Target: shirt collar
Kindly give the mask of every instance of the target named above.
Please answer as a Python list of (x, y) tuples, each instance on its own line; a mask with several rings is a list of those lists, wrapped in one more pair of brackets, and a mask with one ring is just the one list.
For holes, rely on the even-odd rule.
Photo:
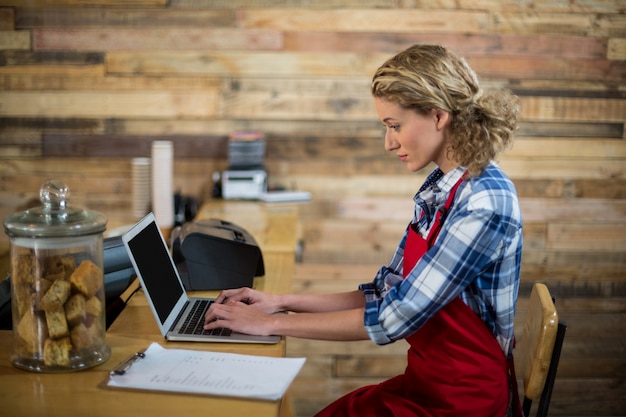
[(440, 206), (444, 204), (452, 188), (465, 172), (467, 170), (463, 167), (458, 167), (445, 174), (437, 167), (428, 177), (425, 182), (413, 198), (415, 205), (413, 223), (422, 218), (426, 225), (430, 224), (435, 212)]
[(439, 192), (443, 192), (447, 195), (451, 190), (454, 186), (464, 174), (466, 172), (466, 168), (460, 166), (455, 168), (446, 174), (441, 177), (439, 181), (433, 186), (433, 191), (436, 192), (438, 191), (434, 188), (439, 188)]
[(460, 166), (455, 168), (446, 174), (443, 173), (439, 167), (435, 168), (428, 176), (426, 180), (414, 197), (415, 201), (423, 191), (429, 191), (435, 194), (443, 193), (447, 194), (466, 171), (466, 168)]

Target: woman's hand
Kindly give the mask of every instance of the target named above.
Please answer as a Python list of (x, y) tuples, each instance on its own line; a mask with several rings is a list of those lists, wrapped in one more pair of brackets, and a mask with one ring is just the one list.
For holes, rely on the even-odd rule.
[(204, 328), (208, 330), (220, 327), (226, 327), (237, 332), (258, 335), (267, 335), (271, 334), (268, 328), (271, 321), (271, 314), (280, 311), (279, 296), (261, 292), (245, 287), (243, 288), (225, 290), (220, 293), (205, 315), (205, 323)]
[(227, 328), (237, 332), (261, 336), (272, 335), (273, 315), (266, 313), (247, 303), (230, 298), (227, 298), (225, 303), (212, 303), (205, 316), (205, 322), (204, 329), (208, 330), (221, 327)]
[(239, 302), (249, 305), (260, 311), (267, 313), (274, 313), (282, 310), (284, 308), (280, 305), (279, 296), (272, 294), (260, 292), (247, 287), (225, 290), (220, 293), (216, 299), (215, 304), (233, 305)]

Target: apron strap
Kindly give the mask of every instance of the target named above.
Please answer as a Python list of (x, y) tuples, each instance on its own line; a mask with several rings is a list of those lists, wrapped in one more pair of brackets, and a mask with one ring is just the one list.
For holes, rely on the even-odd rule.
[(405, 247), (403, 263), (403, 279), (407, 276), (426, 251), (432, 247), (452, 206), (455, 195), (458, 188), (465, 178), (468, 172), (465, 172), (461, 178), (455, 183), (450, 192), (444, 205), (437, 210), (434, 221), (426, 238), (422, 238), (417, 231), (417, 223), (412, 223), (409, 227), (407, 233), (407, 238), (405, 242)]
[(435, 220), (426, 240), (429, 248), (433, 246), (434, 242), (439, 234), (444, 222), (446, 219), (453, 204), (457, 189), (467, 176), (467, 171), (462, 176), (454, 185), (450, 191), (450, 193), (444, 205), (437, 210)]

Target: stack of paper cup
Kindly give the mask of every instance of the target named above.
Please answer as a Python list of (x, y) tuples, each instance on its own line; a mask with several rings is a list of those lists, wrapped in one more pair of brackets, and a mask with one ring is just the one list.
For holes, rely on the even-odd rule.
[(167, 237), (174, 223), (173, 173), (173, 143), (170, 141), (153, 141), (152, 146), (152, 210), (154, 214), (158, 225)]
[(150, 158), (132, 158), (132, 212), (135, 219), (140, 219), (148, 213), (150, 209), (151, 199), (151, 163)]

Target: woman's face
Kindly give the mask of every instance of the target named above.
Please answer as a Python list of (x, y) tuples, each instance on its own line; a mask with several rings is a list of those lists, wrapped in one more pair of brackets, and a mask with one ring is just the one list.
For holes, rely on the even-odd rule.
[(447, 146), (447, 131), (446, 127), (450, 119), (449, 113), (439, 110), (433, 110), (425, 116), (412, 110), (406, 109), (390, 101), (375, 96), (374, 102), (379, 118), (386, 127), (385, 142), (385, 149), (396, 154), (401, 161), (405, 163), (410, 171), (415, 172), (425, 167), (433, 161), (445, 174), (454, 168), (459, 164), (448, 159), (446, 150)]

